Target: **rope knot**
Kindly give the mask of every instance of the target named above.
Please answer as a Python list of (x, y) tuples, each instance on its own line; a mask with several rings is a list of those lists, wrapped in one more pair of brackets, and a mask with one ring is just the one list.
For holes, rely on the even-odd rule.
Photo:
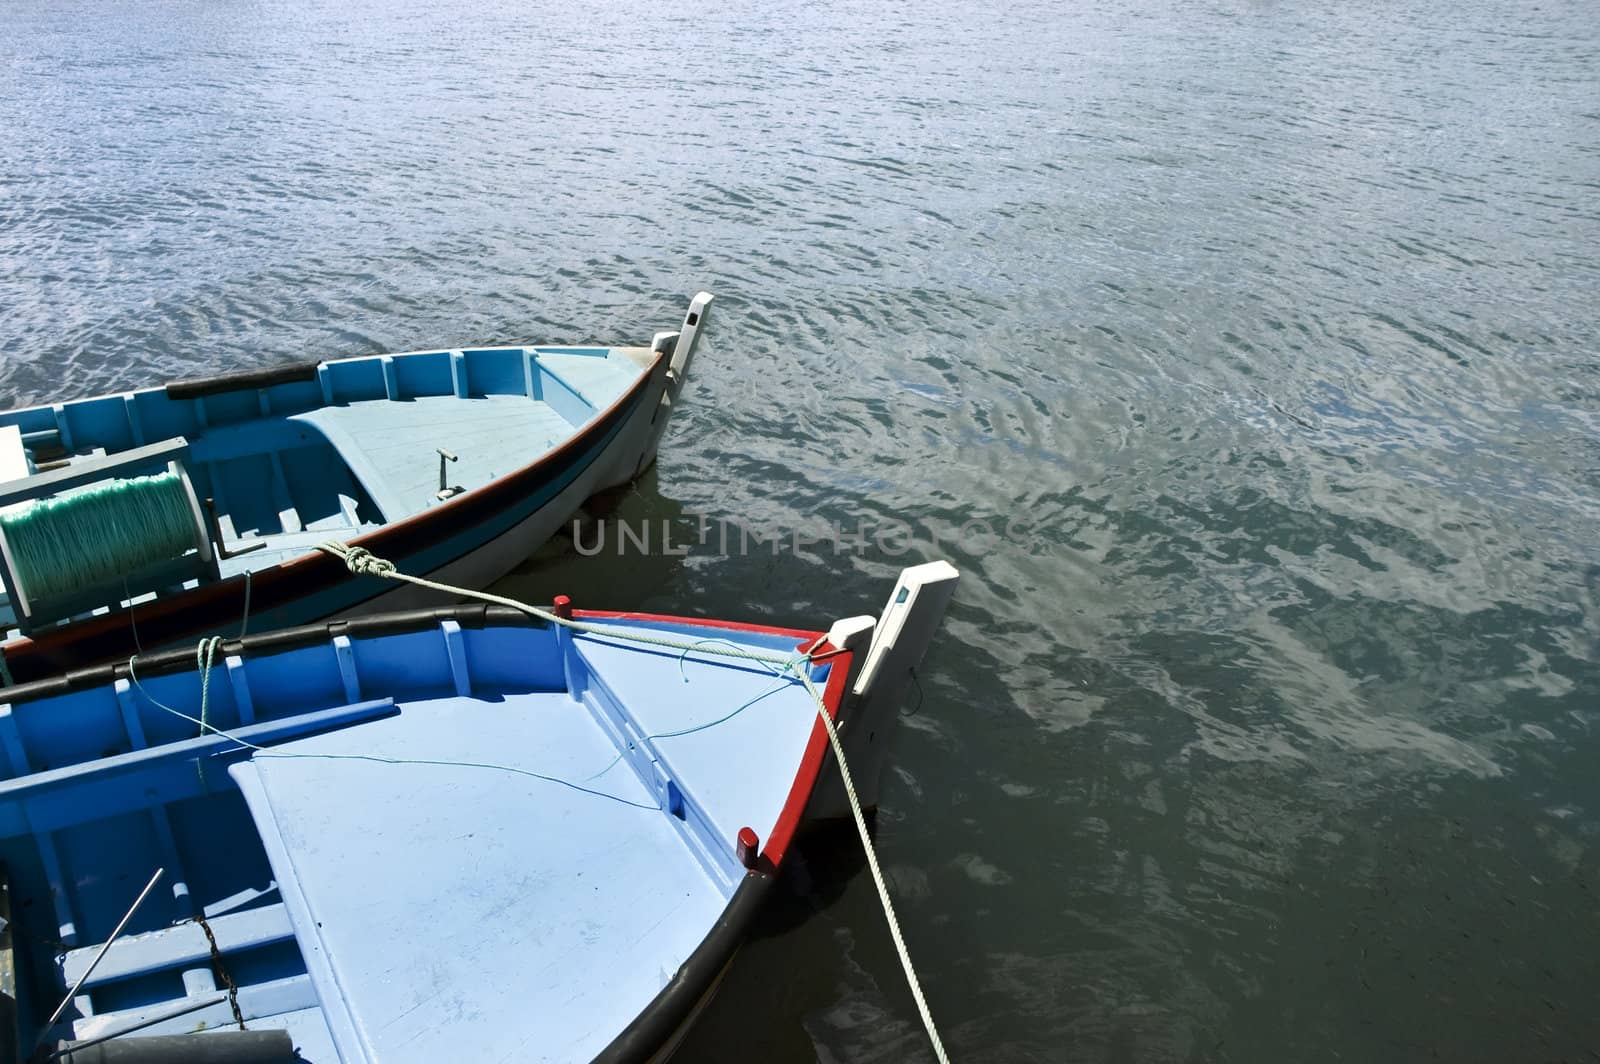
[(377, 557), (363, 547), (350, 546), (346, 549), (344, 560), (349, 570), (358, 575), (385, 576), (397, 571), (393, 562)]

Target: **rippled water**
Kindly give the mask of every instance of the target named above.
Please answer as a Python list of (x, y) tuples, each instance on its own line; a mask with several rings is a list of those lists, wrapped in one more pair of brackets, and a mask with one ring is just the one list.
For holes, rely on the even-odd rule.
[[(1013, 538), (946, 545), (966, 576), (898, 749), (878, 828), (908, 935), (954, 1056), (963, 1061), (1535, 1060), (1600, 1055), (1600, 734), (1597, 524), (1600, 513), (1600, 21), (1586, 0), (1309, 4), (1137, 0), (1131, 5), (789, 4), (595, 4), (11, 2), (0, 13), (0, 393), (8, 404), (302, 358), (504, 340), (644, 341), (703, 286), (721, 298), (657, 472), (620, 503), (620, 518), (912, 524), (920, 539), (903, 557), (882, 549), (582, 559), (554, 544), (509, 585), (590, 603), (805, 621), (876, 609), (897, 565), (932, 552), (919, 530), (1013, 519)], [(927, 1059), (867, 881), (840, 847), (819, 846), (684, 1052), (687, 1059), (862, 1062)]]

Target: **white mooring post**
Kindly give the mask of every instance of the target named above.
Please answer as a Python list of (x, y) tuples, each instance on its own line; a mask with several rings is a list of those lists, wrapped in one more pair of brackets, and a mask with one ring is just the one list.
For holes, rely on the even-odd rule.
[(710, 292), (701, 291), (694, 296), (688, 309), (673, 352), (670, 369), (676, 387), (680, 387), (685, 380), (700, 331), (704, 328), (706, 314), (714, 298)]
[[(935, 561), (903, 570), (881, 618), (874, 624), (869, 616), (837, 621), (828, 634), (831, 645), (853, 651), (847, 690), (841, 705), (839, 733), (856, 791), (864, 809), (877, 807), (882, 773), (887, 761), (888, 746), (913, 669), (919, 665), (953, 595), (960, 573), (947, 561)], [(807, 820), (847, 817), (851, 814), (835, 762), (829, 757), (807, 811)]]
[(679, 393), (684, 385), (700, 332), (704, 327), (709, 307), (715, 297), (709, 292), (702, 291), (693, 296), (682, 326), (678, 333), (658, 333), (653, 337), (651, 349), (658, 352), (672, 350), (666, 385), (650, 428), (651, 435), (634, 475), (641, 473), (655, 460), (656, 452)]

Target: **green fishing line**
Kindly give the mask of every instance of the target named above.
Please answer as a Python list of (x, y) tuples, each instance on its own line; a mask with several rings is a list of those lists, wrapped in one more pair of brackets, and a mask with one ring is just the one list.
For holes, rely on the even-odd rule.
[(69, 494), (39, 501), (0, 516), (0, 522), (12, 555), (14, 576), (29, 599), (38, 600), (114, 581), (149, 564), (177, 558), (196, 546), (195, 519), (183, 481), (176, 472), (102, 482)]

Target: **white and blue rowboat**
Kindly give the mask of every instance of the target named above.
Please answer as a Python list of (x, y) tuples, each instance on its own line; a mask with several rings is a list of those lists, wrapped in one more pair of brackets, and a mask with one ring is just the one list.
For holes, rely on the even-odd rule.
[[(348, 540), (413, 572), (465, 587), (483, 587), (515, 567), (593, 495), (633, 479), (650, 464), (684, 380), (712, 297), (702, 292), (693, 299), (680, 331), (657, 333), (649, 347), (497, 347), (358, 357), (237, 374), (0, 413), (0, 631), (14, 636), (2, 649), (12, 677), (19, 683), (132, 653), (244, 629), (262, 630), (377, 609), (411, 608), (424, 602), (415, 589), (392, 590), (355, 577), (314, 546), (329, 539)], [(164, 524), (122, 528), (119, 486), (127, 497), (165, 490)], [(112, 518), (84, 507), (96, 489), (111, 500)]]
[(637, 614), (575, 613), (576, 628), (503, 607), (455, 606), (362, 618), (214, 643), (210, 665), (190, 648), (10, 688), (0, 709), (0, 917), (0, 1060), (76, 1045), (65, 1060), (382, 1062), (652, 1060), (668, 1054), (716, 987), (803, 823), (843, 809), (819, 703), (836, 723), (862, 802), (872, 805), (898, 700), (940, 620), (958, 577), (944, 561), (905, 570), (881, 618), (852, 617), (823, 632)]

